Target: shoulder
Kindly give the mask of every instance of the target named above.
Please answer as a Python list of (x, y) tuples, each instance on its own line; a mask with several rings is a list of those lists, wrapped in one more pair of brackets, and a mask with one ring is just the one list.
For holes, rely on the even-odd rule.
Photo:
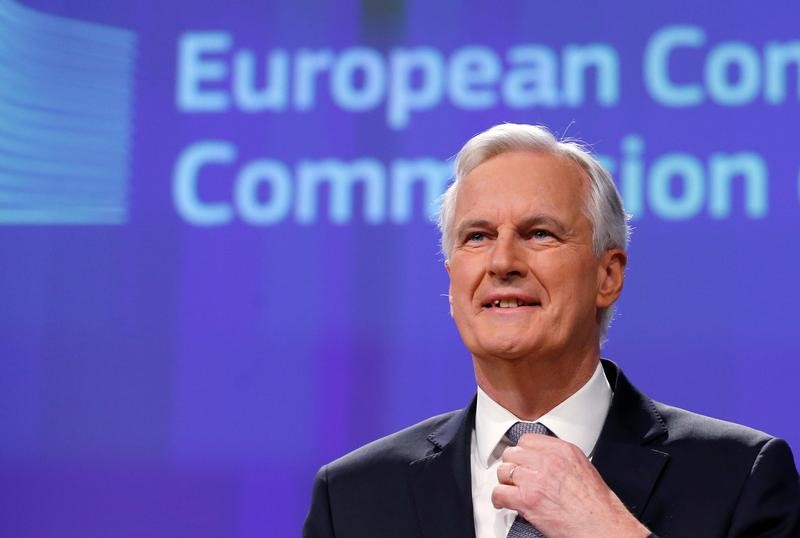
[(334, 536), (334, 529), (337, 536), (373, 536), (375, 529), (386, 528), (385, 536), (411, 536), (417, 534), (417, 520), (412, 494), (412, 463), (442, 451), (451, 442), (464, 441), (470, 418), (469, 409), (438, 415), (363, 446), (322, 467), (315, 478), (312, 504), (306, 523), (304, 536)]
[(800, 484), (792, 453), (786, 441), (753, 428), (706, 416), (652, 400), (637, 390), (614, 364), (606, 361), (604, 365), (614, 393), (611, 409), (593, 461), (621, 498), (640, 508), (641, 518), (653, 532), (663, 536), (778, 536), (795, 536), (800, 514)]
[(659, 402), (651, 401), (663, 422), (668, 434), (667, 443), (690, 443), (697, 442), (738, 446), (753, 450), (775, 438), (762, 431), (739, 424), (703, 415)]
[(704, 480), (721, 483), (732, 489), (747, 483), (757, 470), (780, 469), (788, 476), (797, 476), (792, 453), (786, 442), (759, 430), (731, 422), (706, 416), (652, 400), (634, 387), (614, 363), (603, 361), (607, 376), (614, 392), (611, 409), (600, 441), (608, 441), (597, 450), (604, 451), (603, 457), (609, 456), (609, 452), (618, 448), (620, 442), (640, 444), (648, 449), (667, 457), (666, 475), (697, 482)]
[(727, 521), (730, 536), (761, 536), (761, 530), (770, 529), (778, 536), (794, 536), (800, 524), (800, 484), (792, 452), (788, 444), (782, 439), (752, 428), (653, 402), (664, 422), (667, 433), (650, 446), (668, 455), (669, 460), (660, 480), (664, 490), (673, 493), (683, 491), (682, 499), (678, 500), (671, 494), (663, 504), (690, 512), (693, 507), (714, 498), (714, 509), (707, 508), (706, 520), (716, 514)]
[(641, 439), (648, 445), (654, 447), (660, 446), (665, 452), (695, 451), (699, 454), (706, 450), (716, 453), (722, 450), (729, 450), (739, 454), (757, 454), (762, 447), (775, 440), (773, 436), (753, 428), (700, 414), (654, 400), (642, 393), (629, 381), (615, 363), (604, 360), (603, 364), (614, 394), (607, 422), (613, 423), (610, 433), (616, 438)]
[(325, 469), (329, 479), (337, 476), (376, 472), (384, 472), (394, 467), (405, 468), (412, 462), (430, 455), (436, 446), (430, 437), (435, 432), (457, 418), (461, 411), (453, 411), (429, 418), (416, 424), (369, 443), (337, 459), (326, 465)]
[(796, 476), (796, 469), (791, 449), (784, 440), (750, 427), (702, 415), (664, 404), (653, 402), (665, 424), (667, 435), (659, 441), (663, 451), (676, 455), (684, 455), (711, 468), (725, 469), (725, 473), (734, 474), (738, 472), (743, 479), (752, 479), (756, 471), (766, 471), (770, 469), (776, 474), (787, 473)]

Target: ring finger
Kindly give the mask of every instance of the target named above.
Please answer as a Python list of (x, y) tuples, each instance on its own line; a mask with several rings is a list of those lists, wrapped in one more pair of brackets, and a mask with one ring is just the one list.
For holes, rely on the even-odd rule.
[(503, 484), (514, 485), (514, 474), (519, 466), (518, 464), (513, 463), (503, 462), (498, 466), (497, 473), (498, 478), (499, 482)]

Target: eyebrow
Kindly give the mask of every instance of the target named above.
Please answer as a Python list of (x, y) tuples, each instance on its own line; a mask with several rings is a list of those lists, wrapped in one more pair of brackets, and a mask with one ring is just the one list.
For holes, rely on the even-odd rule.
[(526, 217), (520, 224), (520, 227), (525, 228), (530, 228), (542, 225), (545, 225), (553, 228), (561, 234), (565, 234), (568, 232), (568, 228), (558, 218), (545, 214), (537, 214)]
[(462, 235), (465, 231), (471, 229), (488, 228), (493, 227), (489, 221), (481, 219), (470, 219), (472, 220), (465, 221), (459, 224), (456, 231), (456, 236), (458, 237)]
[[(562, 234), (567, 233), (568, 229), (561, 221), (556, 218), (546, 214), (535, 214), (525, 217), (516, 228), (528, 229), (533, 227), (545, 225), (553, 228), (558, 232)], [(461, 223), (458, 227), (456, 237), (460, 237), (466, 230), (486, 228), (492, 228), (495, 226), (490, 221), (483, 219), (471, 219)]]

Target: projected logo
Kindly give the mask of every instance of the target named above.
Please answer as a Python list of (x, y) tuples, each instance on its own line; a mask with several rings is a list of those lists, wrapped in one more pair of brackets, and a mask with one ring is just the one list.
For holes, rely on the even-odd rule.
[(10, 0), (0, 0), (0, 224), (121, 224), (127, 220), (127, 199), (133, 83), (136, 37), (131, 31), (40, 13)]

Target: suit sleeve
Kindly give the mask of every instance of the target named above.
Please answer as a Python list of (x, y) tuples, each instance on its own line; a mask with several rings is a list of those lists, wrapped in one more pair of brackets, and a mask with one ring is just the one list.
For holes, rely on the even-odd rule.
[(755, 459), (749, 476), (740, 494), (728, 537), (733, 538), (754, 538), (758, 537), (783, 538), (800, 538), (800, 482), (791, 451), (787, 443), (780, 439), (773, 438), (766, 442)]
[(315, 478), (312, 493), (311, 505), (303, 527), (302, 538), (334, 538), (328, 487), (327, 470), (327, 466), (323, 466), (318, 472)]

